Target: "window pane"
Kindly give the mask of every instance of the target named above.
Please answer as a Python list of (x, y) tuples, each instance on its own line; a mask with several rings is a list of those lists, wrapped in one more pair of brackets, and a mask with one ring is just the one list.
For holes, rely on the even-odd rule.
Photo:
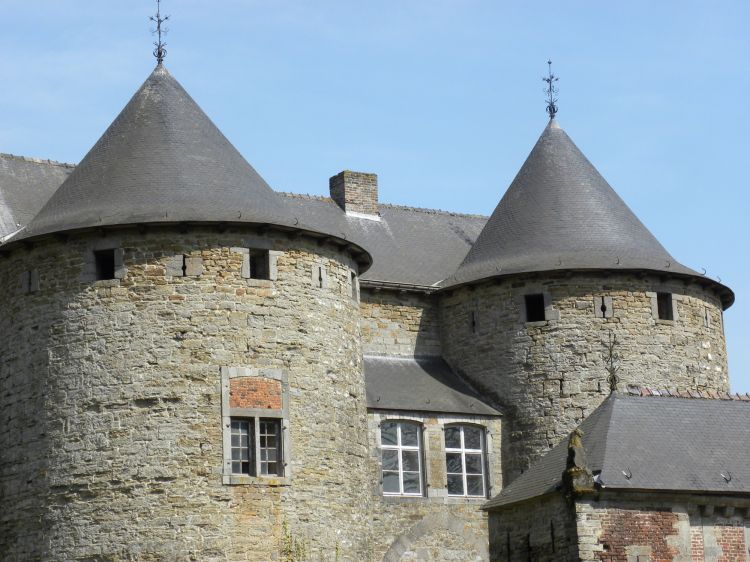
[(398, 450), (382, 450), (382, 466), (383, 470), (398, 470)]
[(401, 426), (401, 444), (404, 446), (417, 446), (419, 442), (418, 439), (418, 432), (419, 428), (416, 424), (412, 424), (403, 423)]
[(397, 445), (397, 424), (394, 422), (384, 422), (381, 426), (381, 443), (384, 445)]
[(238, 474), (241, 473), (241, 463), (239, 462), (232, 462), (232, 473)]
[(483, 476), (466, 476), (467, 484), (467, 495), (474, 496), (484, 496), (483, 483)]
[(404, 494), (417, 494), (421, 492), (420, 485), (420, 476), (418, 472), (414, 473), (410, 472), (406, 472), (403, 474), (403, 478)]
[(464, 447), (467, 449), (481, 449), (481, 429), (473, 427), (464, 427)]
[(461, 448), (460, 435), (460, 427), (453, 427), (447, 427), (445, 430), (445, 438), (446, 448)]
[(478, 454), (465, 454), (466, 470), (466, 474), (483, 474), (482, 465), (482, 456)]
[(463, 495), (463, 477), (460, 475), (448, 475), (447, 480), (448, 494), (453, 495)]
[(261, 419), (259, 425), (260, 434), (259, 439), (260, 466), (261, 474), (268, 475), (282, 475), (282, 463), (278, 462), (281, 458), (280, 441), (281, 443), (281, 427), (280, 420), (274, 419)]
[(241, 449), (237, 448), (234, 448), (231, 450), (232, 460), (240, 460), (241, 456)]
[(240, 435), (233, 434), (231, 437), (231, 445), (232, 447), (236, 447), (240, 446)]
[(402, 471), (419, 471), (419, 451), (407, 451), (402, 451)]
[(400, 493), (399, 482), (399, 476), (398, 472), (389, 472), (383, 471), (383, 488), (384, 492), (389, 493)]
[(460, 453), (446, 453), (446, 457), (447, 473), (462, 473), (462, 462)]

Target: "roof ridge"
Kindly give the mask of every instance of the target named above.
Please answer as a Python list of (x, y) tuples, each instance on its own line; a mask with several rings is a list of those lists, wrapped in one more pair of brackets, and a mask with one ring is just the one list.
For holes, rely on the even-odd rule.
[(68, 168), (75, 168), (76, 164), (61, 162), (49, 159), (46, 159), (31, 157), (0, 152), (0, 157), (41, 164), (46, 164), (65, 167)]
[(635, 385), (627, 385), (626, 391), (620, 394), (631, 396), (652, 397), (687, 398), (692, 399), (717, 400), (743, 401), (750, 402), (750, 393), (738, 393), (718, 392), (714, 390), (672, 389), (657, 389), (650, 387)]
[(317, 195), (300, 193), (277, 191), (276, 193), (279, 195), (292, 198), (312, 200), (318, 200), (322, 201), (333, 202), (333, 200), (329, 197), (321, 195)]
[(488, 219), (489, 217), (485, 215), (468, 213), (464, 213), (452, 211), (446, 211), (441, 209), (423, 208), (403, 205), (384, 203), (380, 203), (379, 206), (394, 209), (421, 212), (427, 214), (439, 214), (453, 216)]
[[(438, 214), (452, 216), (475, 218), (488, 219), (489, 217), (485, 215), (441, 210), (442, 209), (423, 208), (387, 203), (378, 203), (378, 207), (393, 209), (419, 212), (427, 214)], [(333, 200), (327, 196), (279, 191), (278, 191), (276, 192), (280, 195), (292, 198), (332, 202)]]

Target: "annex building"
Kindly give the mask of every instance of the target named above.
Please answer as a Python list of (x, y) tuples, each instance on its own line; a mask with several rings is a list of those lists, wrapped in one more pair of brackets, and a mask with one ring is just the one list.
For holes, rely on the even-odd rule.
[(80, 163), (73, 165), (0, 154), (0, 559), (109, 561), (434, 560), (745, 561), (750, 547), (750, 396), (730, 396), (723, 313), (735, 300), (731, 289), (679, 263), (657, 241), (552, 118), (490, 217), (388, 205), (378, 200), (377, 175), (344, 170), (330, 178), (330, 198), (276, 192), (260, 177), (160, 63)]

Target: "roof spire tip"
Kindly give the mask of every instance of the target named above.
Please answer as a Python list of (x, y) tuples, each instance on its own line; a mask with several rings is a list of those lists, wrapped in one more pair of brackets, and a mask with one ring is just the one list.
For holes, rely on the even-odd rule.
[(157, 60), (157, 66), (162, 65), (163, 61), (167, 54), (166, 45), (162, 38), (162, 35), (166, 35), (168, 29), (162, 25), (168, 20), (170, 16), (166, 16), (162, 17), (160, 11), (160, 0), (157, 0), (157, 11), (156, 15), (149, 18), (152, 21), (156, 23), (156, 29), (152, 30), (152, 34), (156, 34), (158, 39), (154, 44), (155, 48), (153, 54)]
[(545, 92), (547, 95), (547, 103), (546, 110), (549, 116), (550, 120), (554, 120), (558, 110), (556, 103), (558, 101), (556, 96), (559, 90), (554, 86), (554, 82), (556, 82), (560, 79), (552, 73), (551, 69), (552, 61), (548, 60), (547, 62), (548, 66), (548, 77), (543, 77), (543, 81), (547, 83), (547, 87), (545, 88)]

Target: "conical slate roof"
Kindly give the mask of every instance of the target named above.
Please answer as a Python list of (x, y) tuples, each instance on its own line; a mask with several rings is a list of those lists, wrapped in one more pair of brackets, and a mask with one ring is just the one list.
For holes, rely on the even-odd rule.
[(231, 144), (163, 65), (159, 64), (104, 134), (17, 239), (80, 228), (140, 223), (194, 221), (244, 222), (265, 223), (302, 227), (291, 210)]
[(691, 275), (701, 275), (676, 261), (640, 221), (559, 126), (555, 120), (551, 120), (456, 273), (443, 282), (448, 286), (500, 275), (566, 269), (627, 269), (652, 270)]

